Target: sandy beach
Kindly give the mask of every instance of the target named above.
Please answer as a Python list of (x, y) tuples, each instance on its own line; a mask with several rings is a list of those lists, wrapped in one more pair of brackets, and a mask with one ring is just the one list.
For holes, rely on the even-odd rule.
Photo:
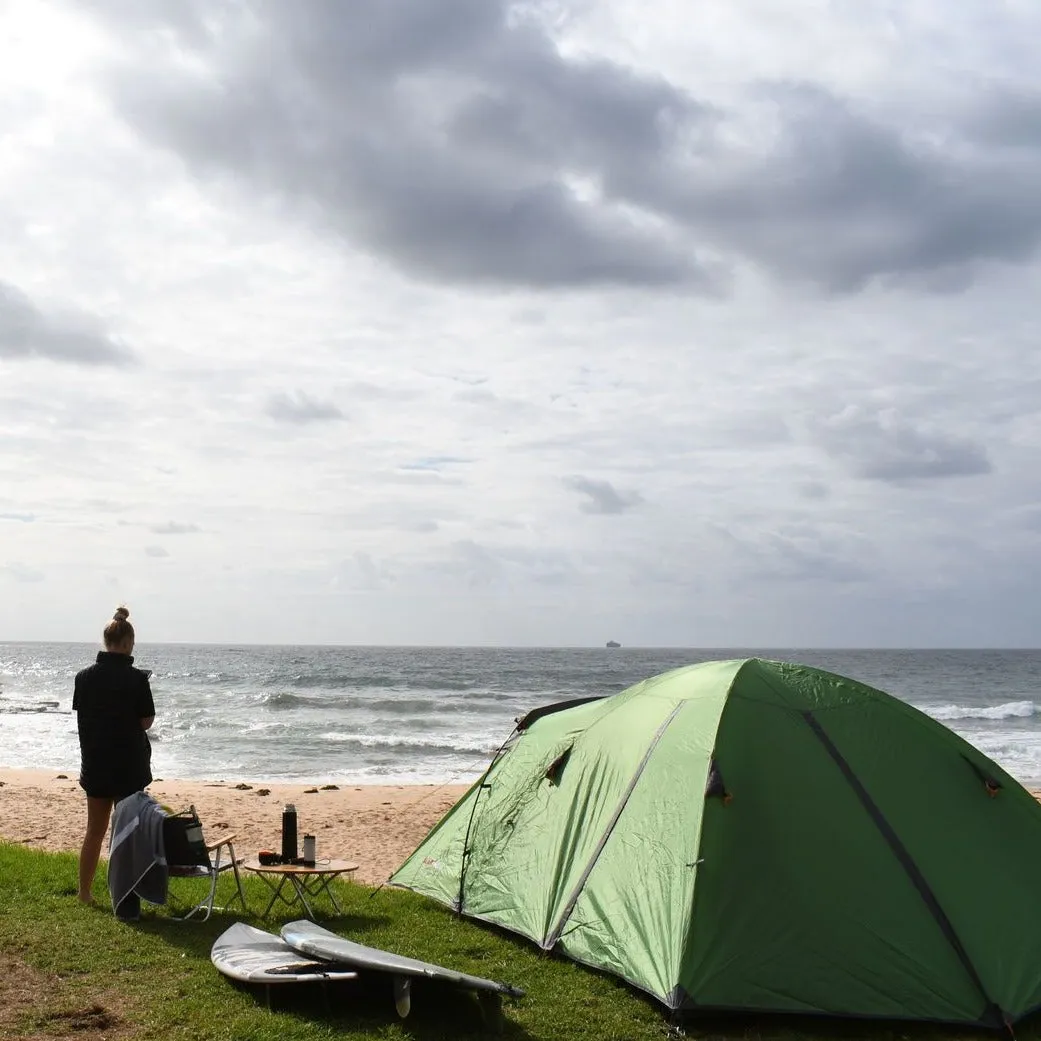
[[(158, 779), (147, 790), (161, 803), (176, 811), (194, 804), (203, 822), (207, 838), (234, 831), (237, 855), (252, 856), (262, 848), (279, 849), (282, 806), (289, 801), (297, 807), (299, 834), (314, 833), (319, 857), (346, 858), (360, 863), (356, 880), (373, 885), (385, 881), (451, 806), (468, 790), (466, 785), (352, 785), (326, 786), (321, 783), (265, 783), (233, 779), (211, 781)], [(78, 851), (85, 824), (85, 799), (73, 772), (0, 768), (0, 839), (48, 851)], [(1041, 798), (1041, 791), (1031, 790), (1035, 798)]]
[[(237, 778), (211, 781), (158, 779), (147, 790), (161, 803), (176, 811), (194, 804), (203, 822), (207, 839), (223, 832), (235, 832), (236, 854), (250, 857), (263, 848), (279, 849), (282, 806), (289, 801), (297, 807), (299, 834), (315, 834), (318, 857), (339, 857), (359, 862), (358, 881), (373, 884), (383, 882), (464, 792), (467, 786), (359, 786), (344, 784), (331, 788), (320, 783), (262, 783)], [(54, 851), (78, 851), (86, 818), (85, 799), (74, 772), (46, 770), (0, 769), (0, 839), (33, 848)]]

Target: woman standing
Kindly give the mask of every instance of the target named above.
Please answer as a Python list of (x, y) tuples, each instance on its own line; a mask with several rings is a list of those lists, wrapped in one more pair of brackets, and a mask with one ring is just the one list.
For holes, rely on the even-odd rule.
[(114, 803), (146, 787), (152, 780), (150, 768), (151, 748), (146, 732), (153, 722), (155, 711), (147, 672), (133, 667), (135, 634), (127, 608), (120, 606), (103, 630), (105, 650), (98, 653), (96, 663), (76, 674), (73, 709), (76, 713), (81, 756), (80, 785), (86, 793), (87, 825), (79, 862), (79, 899), (85, 903), (92, 903), (92, 888), (103, 841)]

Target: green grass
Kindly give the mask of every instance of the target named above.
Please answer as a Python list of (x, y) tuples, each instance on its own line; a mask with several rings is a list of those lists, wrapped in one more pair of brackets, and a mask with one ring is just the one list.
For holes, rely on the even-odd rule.
[[(124, 1037), (169, 1041), (337, 1039), (411, 1039), (433, 1041), (500, 1036), (509, 1039), (664, 1039), (668, 1031), (661, 1008), (620, 983), (466, 921), (413, 894), (344, 883), (335, 888), (347, 917), (333, 917), (331, 904), (318, 902), (331, 915), (322, 924), (355, 940), (522, 987), (528, 992), (522, 1000), (504, 1002), (505, 1022), (501, 1036), (487, 1030), (473, 996), (449, 988), (415, 987), (409, 1018), (397, 1019), (388, 981), (380, 976), (328, 986), (329, 1004), (322, 999), (320, 985), (289, 987), (277, 992), (269, 1011), (263, 988), (244, 988), (221, 976), (208, 961), (212, 942), (230, 923), (245, 916), (216, 914), (207, 923), (173, 921), (167, 909), (145, 904), (141, 921), (131, 926), (115, 920), (105, 894), (103, 864), (95, 890), (99, 905), (85, 908), (76, 899), (76, 857), (66, 854), (46, 854), (0, 843), (0, 951), (42, 973), (39, 997), (0, 1030), (4, 1036), (91, 1036), (91, 1016), (115, 1013)], [(244, 878), (248, 905), (258, 914), (270, 894), (259, 879)], [(297, 913), (247, 921), (274, 932)], [(193, 896), (202, 883), (173, 879), (170, 893)], [(223, 878), (217, 902), (233, 893), (232, 881)]]
[[(361, 942), (520, 986), (528, 992), (522, 1000), (505, 1003), (505, 1022), (501, 1035), (487, 1029), (471, 996), (448, 988), (416, 987), (408, 1019), (396, 1018), (388, 980), (381, 976), (329, 986), (327, 1003), (319, 986), (288, 987), (278, 992), (270, 1010), (262, 988), (239, 987), (219, 974), (208, 961), (212, 942), (238, 915), (215, 915), (208, 923), (173, 921), (167, 908), (148, 909), (135, 926), (117, 922), (106, 899), (89, 909), (75, 899), (76, 858), (72, 855), (42, 853), (0, 843), (0, 952), (11, 975), (12, 964), (28, 966), (35, 974), (30, 1001), (13, 1002), (0, 978), (0, 1034), (11, 1039), (93, 1037), (205, 1041), (359, 1041), (363, 1039), (408, 1039), (442, 1041), (499, 1036), (508, 1039), (662, 1041), (676, 1034), (661, 1006), (614, 979), (539, 951), (532, 945), (462, 919), (413, 894), (340, 882), (336, 890), (347, 916), (325, 918), (327, 927)], [(842, 1021), (719, 1017), (685, 1024), (687, 1037), (792, 1041), (838, 1038), (872, 1041), (945, 1041), (952, 1038), (1001, 1037), (940, 1028)], [(259, 879), (245, 878), (247, 901), (256, 913), (266, 905), (268, 892)], [(1037, 1020), (1016, 1030), (1021, 1041), (1041, 1037)], [(198, 884), (175, 879), (171, 892), (190, 897)], [(275, 932), (295, 914), (252, 923)], [(224, 878), (217, 898), (231, 896), (230, 880)], [(104, 894), (103, 866), (95, 893)], [(24, 979), (17, 994), (28, 994)]]

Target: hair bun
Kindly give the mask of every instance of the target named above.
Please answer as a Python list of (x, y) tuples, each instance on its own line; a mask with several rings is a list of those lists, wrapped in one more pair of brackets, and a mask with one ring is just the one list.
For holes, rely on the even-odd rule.
[(130, 614), (129, 609), (121, 605), (115, 611), (113, 617), (115, 621), (124, 621), (128, 619)]

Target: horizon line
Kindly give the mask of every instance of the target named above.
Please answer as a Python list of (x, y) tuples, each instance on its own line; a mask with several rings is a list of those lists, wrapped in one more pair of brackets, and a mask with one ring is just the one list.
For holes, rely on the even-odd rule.
[[(677, 651), (696, 652), (770, 650), (824, 652), (894, 651), (946, 651), (967, 652), (996, 651), (1041, 651), (1041, 646), (1001, 645), (899, 645), (893, 644), (861, 645), (737, 644), (731, 645), (623, 644), (613, 647), (602, 644), (507, 644), (389, 643), (322, 643), (231, 641), (166, 640), (162, 641), (138, 641), (136, 647), (278, 648), (397, 650), (605, 650)], [(22, 644), (77, 646), (101, 646), (101, 640), (37, 639), (0, 639), (0, 647)]]

